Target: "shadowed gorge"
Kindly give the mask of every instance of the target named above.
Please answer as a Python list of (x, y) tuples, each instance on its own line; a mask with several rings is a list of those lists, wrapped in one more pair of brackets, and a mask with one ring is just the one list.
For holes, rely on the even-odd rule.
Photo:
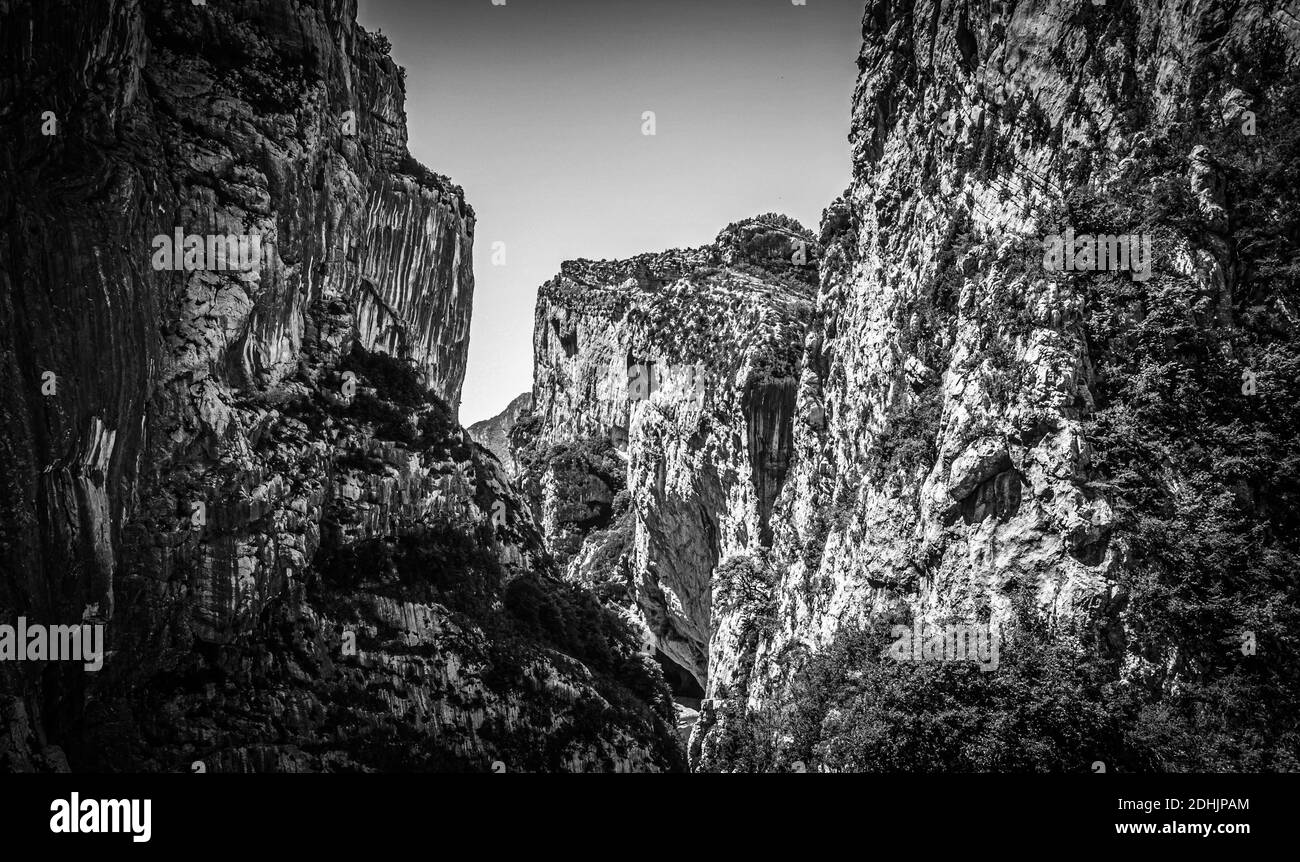
[[(819, 100), (800, 91), (795, 60), (821, 49), (810, 6), (666, 3), (655, 27), (641, 4), (534, 5), (480, 3), (418, 12), (473, 42), (460, 51), (434, 40), (402, 59), (462, 110), (430, 110), (385, 36), (357, 24), (357, 0), (53, 0), (0, 2), (0, 674), (0, 772), (572, 772), (1187, 773), (1300, 772), (1300, 1), (864, 0), (844, 67), (850, 156), (815, 225), (785, 182), (816, 158), (793, 147), (766, 162), (770, 183), (727, 171), (726, 161), (755, 165)], [(506, 331), (486, 352), (531, 349), (531, 387), (510, 374), (476, 387), (497, 357), (468, 372), (471, 321)], [(753, 36), (754, 20), (782, 22), (781, 40), (710, 46), (717, 35)], [(515, 105), (499, 126), (484, 123), (472, 99)], [(543, 240), (495, 231), (530, 211)], [(477, 187), (461, 174), (468, 141), (484, 153)], [(682, 67), (706, 73), (686, 98), (670, 85)], [(500, 386), (499, 415), (462, 427), (477, 410)], [(716, 128), (748, 130), (751, 145), (722, 147)], [(751, 83), (743, 53), (777, 56)], [(509, 213), (485, 231), (479, 194)], [(483, 83), (456, 88), (472, 55)], [(683, 199), (682, 177), (718, 176)], [(719, 198), (728, 212), (693, 235)], [(628, 183), (601, 181), (616, 164)]]

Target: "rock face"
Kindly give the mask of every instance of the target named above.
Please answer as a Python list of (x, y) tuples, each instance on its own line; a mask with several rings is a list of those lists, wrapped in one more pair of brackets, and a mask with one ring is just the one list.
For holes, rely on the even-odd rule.
[(508, 471), (514, 471), (515, 465), (510, 446), (510, 434), (520, 417), (530, 409), (532, 402), (531, 391), (518, 396), (497, 416), (473, 424), (468, 428), (468, 432), (475, 442), (492, 452)]
[[(0, 204), (10, 228), (0, 237), (0, 358), (9, 390), (1, 412), (0, 621), (103, 624), (109, 653), (98, 674), (72, 664), (0, 663), (0, 769), (188, 770), (195, 759), (220, 770), (486, 769), (499, 759), (511, 770), (663, 770), (680, 764), (666, 688), (624, 624), (556, 577), (531, 517), (503, 472), (456, 423), (471, 313), (474, 215), (459, 188), (415, 162), (407, 152), (402, 76), (382, 41), (356, 26), (354, 0), (260, 0), (236, 5), (109, 1), (73, 13), (58, 4), (15, 2), (0, 10), (6, 47), (0, 69), (4, 138)], [(220, 268), (164, 250), (175, 235), (255, 237), (244, 268)]]
[(533, 416), (519, 421), (515, 441), (546, 488), (541, 506), (554, 512), (584, 502), (592, 515), (619, 483), (608, 478), (615, 468), (598, 469), (572, 458), (572, 445), (619, 453), (632, 506), (615, 522), (612, 510), (602, 520), (586, 525), (580, 517), (542, 518), (553, 546), (559, 533), (571, 556), (576, 541), (592, 533), (569, 574), (584, 584), (625, 577), (617, 591), (646, 628), (648, 643), (702, 687), (707, 680), (712, 568), (726, 555), (771, 543), (771, 510), (789, 468), (798, 363), (811, 314), (818, 245), (800, 226), (781, 216), (765, 216), (730, 225), (711, 246), (639, 256), (627, 261), (573, 261), (539, 291), (534, 340), (535, 374)]
[(18, 660), (0, 629), (0, 770), (423, 770), (669, 770), (682, 767), (681, 732), (696, 770), (1081, 770), (1300, 770), (1300, 437), (1300, 307), (1295, 288), (1300, 212), (1300, 2), (985, 3), (869, 0), (851, 128), (853, 182), (825, 211), (818, 238), (772, 214), (729, 225), (711, 245), (614, 261), (569, 261), (537, 297), (532, 398), (478, 429), (488, 453), (456, 422), (471, 307), (474, 216), (460, 189), (412, 160), (406, 148), (402, 79), (383, 42), (356, 27), (352, 0), (250, 0), (234, 6), (115, 0), (77, 7), (18, 1), (0, 6), (0, 364), (0, 624), (103, 626), (107, 651), (97, 672), (76, 661)]
[[(1263, 345), (1294, 357), (1294, 296), (1269, 279), (1270, 251), (1247, 261), (1252, 231), (1276, 235), (1290, 217), (1251, 215), (1251, 196), (1279, 183), (1250, 173), (1261, 147), (1290, 152), (1293, 138), (1252, 139), (1245, 108), (1282, 122), (1292, 116), (1297, 46), (1296, 5), (868, 2), (851, 134), (853, 185), (826, 211), (817, 313), (801, 360), (793, 463), (774, 508), (775, 614), (757, 635), (745, 613), (714, 614), (707, 700), (696, 730), (692, 758), (702, 768), (734, 768), (724, 719), (781, 705), (806, 657), (825, 650), (838, 632), (882, 622), (981, 621), (1008, 637), (1030, 619), (1075, 633), (1087, 653), (1106, 657), (1119, 669), (1110, 677), (1168, 695), (1181, 667), (1187, 682), (1231, 663), (1234, 623), (1225, 616), (1171, 638), (1158, 637), (1134, 606), (1148, 576), (1176, 590), (1195, 579), (1184, 562), (1158, 558), (1142, 519), (1197, 505), (1186, 478), (1223, 468), (1187, 461), (1171, 476), (1169, 460), (1128, 453), (1130, 438), (1174, 450), (1223, 444), (1229, 429), (1244, 421), (1287, 435), (1273, 409), (1292, 400), (1293, 386), (1280, 388), (1273, 407), (1252, 409), (1234, 382)], [(1043, 266), (1052, 237), (1089, 234), (1155, 236), (1152, 270), (1051, 272)], [(816, 747), (790, 755), (823, 760), (832, 769), (864, 763), (833, 730)], [(1162, 360), (1190, 389), (1161, 401), (1162, 415), (1142, 403)], [(1267, 460), (1247, 483), (1270, 500), (1290, 499), (1293, 475), (1268, 480)], [(1217, 555), (1258, 523), (1279, 516), (1251, 510), (1215, 539)], [(1224, 409), (1212, 417), (1167, 418), (1187, 408), (1183, 398), (1216, 400)], [(1204, 345), (1164, 350), (1185, 321), (1203, 330)], [(1233, 322), (1253, 302), (1272, 322), (1252, 327)], [(1218, 497), (1240, 480), (1235, 475), (1198, 491)], [(1170, 535), (1187, 537), (1204, 526), (1170, 524)], [(1225, 572), (1206, 570), (1205, 583), (1223, 587)], [(1134, 471), (1160, 477), (1138, 492)], [(1226, 430), (1216, 444), (1205, 443), (1211, 423)], [(1194, 673), (1185, 656), (1209, 655)]]
[[(790, 266), (799, 229), (767, 218), (730, 226), (713, 246), (612, 262), (571, 262), (538, 293), (533, 413), (516, 426), (514, 446), (548, 471), (547, 445), (611, 446), (627, 459), (627, 510), (592, 527), (545, 525), (565, 537), (570, 574), (644, 622), (649, 644), (706, 689), (689, 751), (695, 769), (935, 769), (1085, 769), (1102, 755), (1131, 769), (1294, 768), (1300, 730), (1281, 704), (1300, 705), (1291, 622), (1300, 621), (1293, 577), (1278, 574), (1296, 561), (1297, 442), (1288, 417), (1298, 408), (1294, 269), (1298, 4), (867, 2), (852, 124), (853, 182), (827, 209), (805, 268)], [(887, 657), (875, 632), (975, 625), (1003, 643), (1001, 671), (964, 677)], [(579, 468), (546, 491), (556, 512), (590, 491)], [(1251, 664), (1242, 639), (1268, 638), (1274, 659)], [(1257, 745), (1230, 742), (1246, 719)], [(686, 368), (703, 365), (703, 399)]]

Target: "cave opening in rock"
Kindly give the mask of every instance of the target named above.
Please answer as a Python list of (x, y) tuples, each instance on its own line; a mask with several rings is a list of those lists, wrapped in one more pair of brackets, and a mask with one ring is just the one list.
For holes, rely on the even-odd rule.
[(669, 687), (673, 700), (677, 703), (698, 711), (705, 692), (703, 688), (690, 672), (660, 650), (656, 649), (654, 658), (662, 669), (664, 677)]

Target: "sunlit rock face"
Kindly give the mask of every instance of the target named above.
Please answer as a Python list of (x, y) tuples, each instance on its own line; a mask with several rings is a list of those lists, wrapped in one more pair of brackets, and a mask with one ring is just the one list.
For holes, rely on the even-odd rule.
[(510, 446), (510, 434), (521, 416), (527, 413), (531, 405), (531, 392), (525, 392), (513, 399), (501, 413), (489, 419), (474, 423), (467, 428), (475, 442), (487, 449), (497, 458), (508, 471), (514, 470), (515, 465)]
[[(0, 616), (58, 624), (84, 620), (106, 626), (108, 657), (97, 675), (77, 667), (0, 664), (0, 769), (48, 769), (247, 770), (487, 769), (496, 759), (517, 770), (663, 770), (681, 765), (665, 686), (628, 627), (558, 579), (526, 505), (511, 489), (506, 472), (456, 424), (471, 314), (474, 215), (460, 188), (414, 161), (407, 152), (403, 80), (384, 43), (356, 26), (353, 0), (208, 4), (108, 1), (70, 13), (58, 4), (15, 2), (1, 9), (0, 103), (6, 104), (0, 201), (15, 226), (0, 238), (0, 356), (9, 390), (1, 410)], [(256, 237), (251, 259), (219, 268), (185, 237)]]
[[(712, 747), (727, 715), (776, 704), (797, 669), (840, 629), (888, 618), (1009, 621), (1013, 595), (1028, 596), (1032, 613), (1049, 621), (1084, 620), (1123, 644), (1123, 566), (1131, 545), (1117, 529), (1113, 497), (1091, 469), (1094, 452), (1084, 424), (1097, 407), (1094, 368), (1099, 342), (1097, 291), (1147, 285), (1146, 296), (1179, 291), (1200, 326), (1225, 327), (1233, 314), (1234, 254), (1224, 236), (1224, 167), (1212, 151), (1240, 150), (1248, 97), (1229, 83), (1266, 44), (1294, 67), (1300, 36), (1293, 13), (1256, 3), (991, 3), (873, 0), (866, 5), (851, 133), (854, 160), (852, 185), (824, 214), (817, 308), (798, 373), (791, 465), (772, 511), (776, 615), (762, 635), (715, 608), (706, 701), (693, 741), (694, 766), (727, 769), (727, 755)], [(1142, 282), (1143, 273), (1111, 272), (1115, 288), (1044, 270), (1045, 238), (1066, 232), (1155, 233), (1154, 281)], [(1156, 301), (1135, 298), (1126, 313), (1136, 322)], [(1081, 191), (1100, 203), (1089, 212), (1072, 195)], [(1288, 313), (1269, 306), (1279, 327)]]
[[(708, 679), (713, 569), (727, 555), (772, 544), (772, 508), (790, 467), (799, 360), (811, 314), (819, 244), (797, 224), (781, 216), (763, 216), (728, 226), (711, 246), (644, 255), (625, 261), (571, 261), (539, 291), (534, 338), (535, 371), (532, 414), (516, 426), (515, 442), (540, 484), (551, 483), (550, 497), (567, 504), (593, 499), (591, 476), (616, 492), (622, 489), (607, 477), (618, 470), (629, 494), (626, 512), (613, 503), (603, 519), (587, 524), (542, 519), (552, 545), (561, 532), (572, 578), (584, 583), (621, 582), (606, 588), (645, 629), (645, 637), (662, 658), (684, 669), (702, 687)], [(575, 467), (574, 448), (588, 454), (587, 468)], [(573, 539), (586, 537), (575, 554)]]

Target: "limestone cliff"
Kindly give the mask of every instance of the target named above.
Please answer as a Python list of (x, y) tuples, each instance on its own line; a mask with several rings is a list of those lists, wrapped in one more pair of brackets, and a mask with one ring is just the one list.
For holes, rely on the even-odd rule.
[[(457, 423), (471, 309), (474, 215), (461, 190), (408, 155), (401, 75), (382, 40), (356, 27), (354, 0), (250, 0), (232, 5), (110, 0), (76, 6), (18, 0), (0, 6), (0, 366), (0, 622), (103, 625), (109, 651), (99, 672), (72, 662), (14, 661), (0, 642), (0, 770), (420, 770), (672, 770), (684, 765), (676, 728), (697, 771), (1089, 771), (1300, 769), (1300, 300), (1296, 291), (1300, 205), (1300, 1), (1281, 0), (1155, 2), (867, 0), (850, 128), (852, 181), (813, 234), (781, 215), (732, 223), (709, 245), (612, 261), (570, 260), (537, 295), (533, 392), (470, 433)], [(974, 662), (957, 632), (981, 632), (989, 658)]]
[[(904, 2), (871, 0), (866, 7), (852, 126), (853, 183), (825, 214), (818, 308), (801, 365), (792, 468), (774, 508), (774, 607), (714, 616), (707, 699), (691, 755), (700, 768), (788, 768), (795, 758), (827, 768), (1085, 769), (1096, 759), (1133, 768), (1292, 768), (1297, 734), (1276, 707), (1296, 700), (1295, 640), (1267, 607), (1296, 620), (1296, 579), (1280, 575), (1273, 561), (1293, 558), (1294, 438), (1296, 302), (1289, 260), (1294, 260), (1297, 3)], [(880, 641), (853, 632), (962, 621), (988, 626), (1004, 640), (1002, 670), (974, 682), (881, 662)], [(1050, 249), (1078, 236), (1078, 243), (1132, 239), (1134, 257), (1062, 268)], [(930, 689), (968, 724), (926, 734), (906, 717), (931, 713)], [(1038, 700), (1077, 697), (1070, 720), (1027, 719)], [(1270, 659), (1237, 647), (1268, 629)], [(1226, 740), (1245, 723), (1258, 743), (1242, 748)], [(1262, 365), (1271, 369), (1268, 394), (1253, 386)], [(1216, 723), (1214, 709), (1255, 713)], [(936, 734), (946, 754), (927, 762)], [(772, 746), (754, 761), (752, 744)], [(1140, 267), (1142, 241), (1154, 249)]]
[[(731, 226), (712, 247), (611, 262), (571, 262), (538, 293), (533, 414), (515, 428), (515, 449), (529, 454), (544, 532), (578, 579), (646, 623), (648, 643), (707, 690), (689, 754), (697, 770), (873, 769), (1086, 771), (1097, 760), (1119, 769), (1290, 769), (1300, 765), (1297, 548), (1300, 455), (1292, 421), (1300, 407), (1295, 280), (1299, 20), (1297, 3), (870, 2), (866, 5), (851, 128), (853, 183), (826, 211), (804, 268), (790, 268), (800, 231), (768, 218)], [(980, 669), (889, 647), (898, 626), (910, 634), (939, 626), (978, 627), (1003, 648)], [(627, 499), (617, 497), (608, 451), (625, 460)], [(702, 400), (688, 369), (697, 361), (706, 371)]]
[(472, 424), (467, 429), (471, 437), (480, 445), (492, 452), (508, 471), (514, 470), (515, 465), (510, 446), (510, 435), (521, 415), (527, 412), (531, 406), (531, 392), (526, 392), (513, 399), (501, 413), (489, 419)]
[[(570, 575), (583, 582), (624, 580), (614, 592), (646, 627), (647, 642), (702, 689), (707, 679), (712, 569), (724, 556), (771, 543), (771, 510), (789, 467), (798, 363), (811, 312), (818, 246), (811, 234), (783, 216), (765, 216), (732, 224), (710, 246), (640, 256), (626, 261), (573, 261), (539, 291), (534, 342), (535, 370), (533, 413), (517, 426), (515, 443), (530, 464), (545, 534), (571, 557)], [(631, 506), (615, 513), (614, 498), (625, 480)]]
[[(458, 187), (414, 161), (407, 151), (402, 75), (383, 42), (355, 25), (355, 0), (254, 0), (233, 5), (109, 0), (88, 4), (12, 2), (1, 8), (0, 123), (6, 131), (0, 153), (0, 358), (8, 388), (0, 414), (0, 619), (104, 625), (109, 653), (102, 671), (38, 662), (0, 664), (0, 768), (146, 770), (327, 770), (428, 769), (590, 770), (672, 769), (680, 762), (663, 681), (626, 627), (582, 592), (560, 583), (528, 512), (501, 470), (456, 423), (471, 313), (474, 213)], [(202, 259), (204, 236), (254, 238), (252, 258), (233, 268)], [(197, 235), (198, 248), (167, 250), (171, 237)]]

